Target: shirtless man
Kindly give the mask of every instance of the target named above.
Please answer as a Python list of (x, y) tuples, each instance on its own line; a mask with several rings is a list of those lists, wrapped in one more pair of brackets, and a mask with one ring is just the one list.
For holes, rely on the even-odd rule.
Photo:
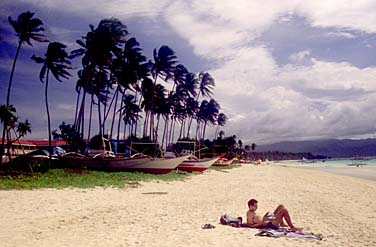
[[(286, 208), (285, 209), (283, 205), (279, 205), (275, 210), (273, 214), (274, 217), (270, 220), (266, 220), (261, 218), (260, 216), (256, 214), (256, 211), (258, 207), (257, 202), (258, 201), (254, 199), (250, 199), (248, 202), (248, 206), (249, 210), (247, 212), (247, 225), (251, 227), (260, 228), (267, 228), (278, 229), (279, 226), (285, 227), (286, 226), (290, 227), (292, 231), (302, 231), (303, 229), (304, 228), (299, 228), (294, 226), (291, 220), (289, 213)], [(284, 219), (287, 223), (287, 226), (284, 222)]]

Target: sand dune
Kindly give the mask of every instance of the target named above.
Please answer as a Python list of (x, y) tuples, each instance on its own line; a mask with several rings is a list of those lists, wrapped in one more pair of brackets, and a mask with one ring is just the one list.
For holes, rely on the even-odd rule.
[[(167, 182), (148, 182), (137, 188), (123, 188), (67, 189), (61, 190), (49, 189), (26, 191), (0, 191), (0, 242), (2, 247), (19, 246), (137, 246), (261, 246), (376, 246), (376, 182), (315, 171), (284, 167), (243, 165), (228, 172), (210, 171), (190, 178), (185, 181)], [(294, 221), (297, 226), (304, 226), (306, 231), (323, 234), (324, 240), (320, 241), (312, 240), (281, 238), (276, 239), (256, 237), (257, 229), (234, 228), (218, 224), (220, 215), (224, 213), (245, 217), (247, 200), (252, 197), (257, 198), (259, 202), (259, 214), (272, 210), (277, 204), (282, 203), (288, 208)], [(202, 230), (201, 226), (207, 223), (215, 225), (215, 229)]]

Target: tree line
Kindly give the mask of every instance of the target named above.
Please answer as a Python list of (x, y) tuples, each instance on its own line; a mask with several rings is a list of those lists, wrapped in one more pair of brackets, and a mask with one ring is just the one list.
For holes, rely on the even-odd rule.
[[(140, 44), (135, 37), (131, 37), (126, 26), (117, 18), (102, 19), (97, 26), (89, 25), (89, 30), (86, 35), (76, 41), (79, 48), (67, 53), (67, 46), (57, 41), (51, 42), (44, 34), (43, 22), (39, 19), (34, 17), (34, 13), (27, 11), (19, 15), (17, 19), (7, 17), (18, 38), (18, 44), (11, 71), (8, 86), (6, 104), (0, 106), (0, 116), (4, 126), (2, 136), (2, 154), (4, 150), (4, 142), (6, 138), (11, 143), (12, 130), (16, 140), (21, 137), (31, 132), (30, 122), (20, 122), (14, 106), (10, 102), (11, 90), (16, 64), (22, 45), (32, 46), (32, 42), (48, 42), (47, 50), (44, 56), (33, 55), (31, 59), (42, 66), (38, 77), (44, 84), (44, 91), (49, 145), (51, 149), (51, 130), (50, 111), (48, 101), (48, 88), (51, 76), (59, 81), (72, 77), (71, 72), (75, 68), (72, 64), (72, 59), (80, 58), (82, 67), (78, 71), (78, 78), (75, 88), (77, 95), (74, 122), (69, 126), (79, 138), (88, 140), (94, 135), (107, 135), (112, 139), (125, 139), (129, 136), (136, 137), (138, 132), (144, 138), (152, 142), (160, 142), (163, 147), (173, 142), (175, 137), (199, 140), (204, 140), (208, 125), (216, 125), (215, 135), (219, 134), (219, 127), (224, 126), (228, 117), (220, 111), (220, 105), (213, 97), (213, 90), (215, 86), (215, 79), (207, 72), (194, 73), (188, 70), (184, 65), (179, 62), (175, 53), (170, 47), (163, 45), (153, 50), (152, 58), (148, 59), (144, 54)], [(92, 133), (95, 125), (99, 133)], [(97, 117), (97, 122), (92, 121), (95, 113)], [(54, 133), (58, 136), (56, 129)], [(170, 89), (166, 88), (167, 83)]]

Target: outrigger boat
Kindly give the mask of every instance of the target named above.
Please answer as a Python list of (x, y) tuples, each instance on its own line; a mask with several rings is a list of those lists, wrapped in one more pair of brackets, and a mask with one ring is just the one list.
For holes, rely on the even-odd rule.
[(182, 162), (190, 157), (190, 155), (172, 158), (152, 158), (152, 157), (140, 154), (137, 154), (130, 157), (119, 157), (108, 155), (103, 154), (89, 157), (75, 153), (69, 153), (62, 156), (61, 155), (61, 159), (64, 163), (77, 168), (86, 168), (95, 170), (116, 171), (136, 171), (155, 174), (164, 174), (169, 172), (178, 167)]
[(179, 157), (169, 158), (153, 158), (150, 156), (139, 153), (133, 155), (129, 157), (120, 157), (115, 155), (108, 140), (102, 137), (103, 147), (106, 147), (106, 150), (97, 149), (88, 151), (86, 156), (78, 153), (68, 153), (60, 156), (60, 159), (66, 166), (74, 168), (86, 168), (95, 170), (116, 171), (136, 171), (155, 174), (162, 174), (170, 172), (185, 160), (191, 156), (190, 154)]
[(230, 166), (233, 162), (236, 159), (234, 158), (229, 160), (227, 159), (221, 158), (217, 160), (213, 165), (214, 166)]
[(192, 156), (191, 158), (187, 159), (186, 159), (176, 168), (179, 170), (181, 170), (191, 172), (196, 171), (201, 172), (206, 170), (216, 162), (219, 158), (219, 157), (203, 159), (199, 159), (196, 157)]

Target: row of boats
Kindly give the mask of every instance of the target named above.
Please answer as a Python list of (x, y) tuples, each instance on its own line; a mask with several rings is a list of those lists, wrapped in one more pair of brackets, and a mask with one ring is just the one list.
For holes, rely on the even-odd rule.
[[(24, 156), (26, 156), (31, 159), (35, 159), (44, 160), (52, 158), (55, 163), (57, 162), (64, 167), (73, 168), (83, 168), (110, 171), (137, 171), (156, 174), (162, 174), (167, 173), (175, 169), (178, 170), (190, 172), (201, 172), (206, 170), (212, 166), (229, 166), (233, 163), (234, 159), (226, 160), (228, 159), (223, 158), (224, 154), (219, 155), (215, 157), (202, 159), (198, 158), (194, 155), (195, 151), (183, 150), (180, 155), (176, 155), (173, 153), (169, 153), (160, 158), (152, 157), (141, 153), (137, 153), (129, 157), (125, 157), (120, 155), (115, 155), (108, 140), (102, 137), (102, 145), (101, 149), (89, 149), (84, 155), (80, 153), (72, 152), (67, 153), (59, 147), (54, 148), (52, 157), (49, 155), (48, 151), (39, 149), (29, 150), (23, 145), (12, 147), (11, 154), (13, 158)], [(9, 162), (8, 156), (4, 154), (3, 163)]]
[(190, 172), (201, 172), (206, 170), (211, 166), (230, 166), (234, 160), (234, 159), (229, 160), (219, 157), (200, 159), (190, 154), (174, 157), (154, 158), (147, 155), (138, 154), (128, 157), (119, 157), (109, 152), (103, 152), (90, 156), (86, 156), (76, 153), (68, 153), (60, 156), (59, 160), (63, 162), (65, 166), (75, 168), (84, 168), (97, 170), (116, 171), (136, 171), (157, 174), (161, 174), (168, 173), (175, 169)]

